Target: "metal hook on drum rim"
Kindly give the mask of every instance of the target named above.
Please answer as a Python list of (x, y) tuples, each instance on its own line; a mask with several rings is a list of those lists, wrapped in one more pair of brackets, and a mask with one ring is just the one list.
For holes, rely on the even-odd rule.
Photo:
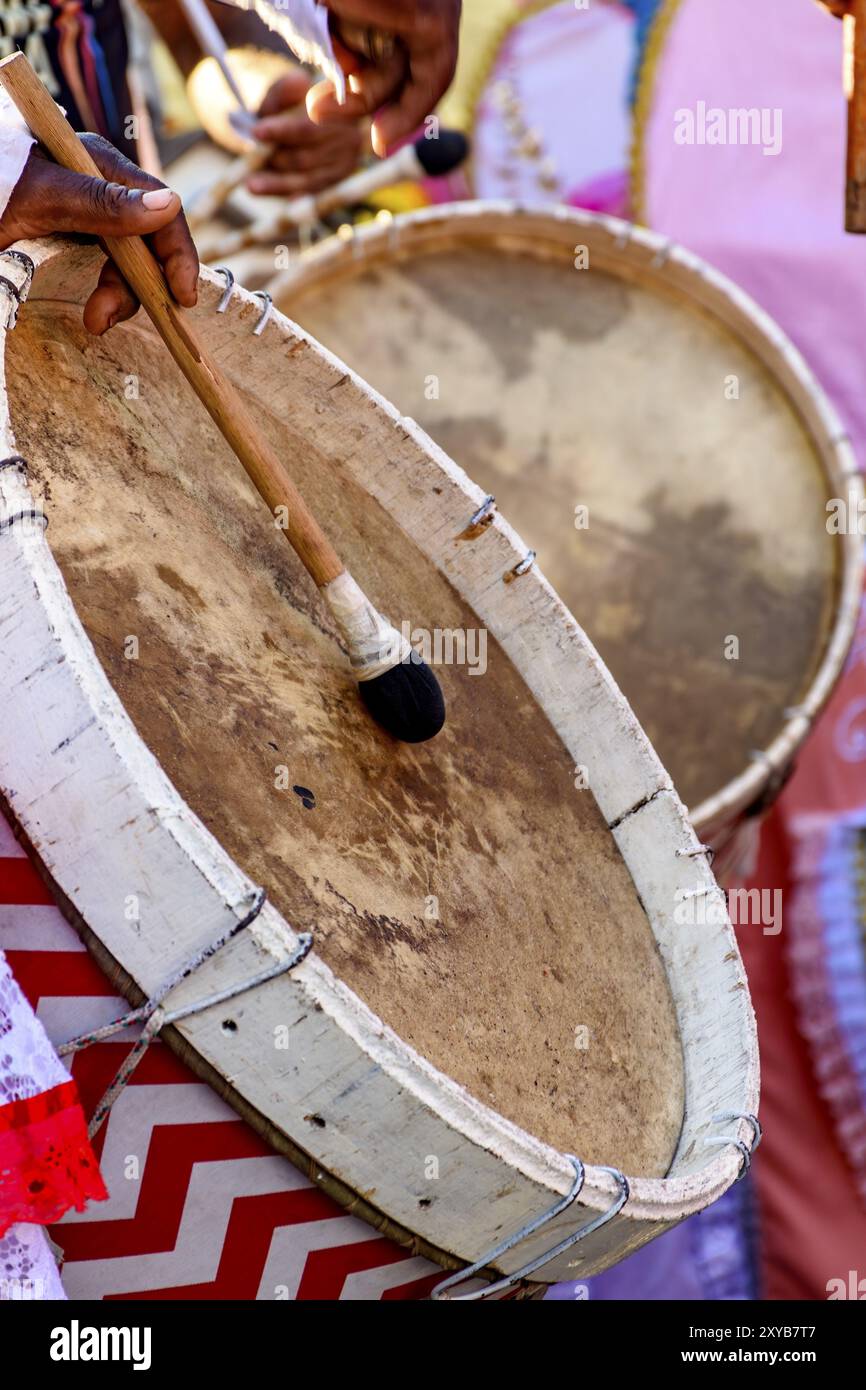
[(753, 1154), (758, 1149), (763, 1137), (763, 1127), (755, 1114), (744, 1112), (722, 1112), (711, 1117), (714, 1124), (729, 1121), (745, 1121), (752, 1126), (754, 1137), (750, 1148), (743, 1140), (725, 1136), (706, 1136), (703, 1141), (705, 1145), (723, 1147), (731, 1145), (738, 1149), (743, 1159), (740, 1172), (736, 1181), (741, 1181), (749, 1171)]
[(28, 462), (22, 455), (14, 454), (0, 460), (0, 472), (7, 469), (16, 468), (20, 474), (26, 478), (28, 474)]
[(572, 1155), (565, 1155), (575, 1168), (575, 1180), (569, 1193), (552, 1208), (462, 1271), (450, 1276), (432, 1289), (431, 1298), (437, 1301), (481, 1301), (518, 1283), (612, 1220), (624, 1207), (630, 1195), (628, 1180), (620, 1171), (611, 1167), (601, 1166), (599, 1170), (612, 1176), (618, 1185), (619, 1191), (610, 1206), (548, 1251), (532, 1260), (514, 1272), (480, 1290), (450, 1298), (445, 1297), (446, 1290), (462, 1283), (527, 1238), (572, 1204), (582, 1190), (585, 1176), (585, 1168), (581, 1160)]
[(254, 297), (261, 299), (264, 305), (263, 312), (253, 331), (255, 336), (261, 336), (273, 312), (273, 296), (266, 290), (254, 291)]
[(752, 1127), (754, 1137), (750, 1152), (755, 1153), (763, 1139), (763, 1128), (757, 1116), (749, 1112), (722, 1112), (713, 1116), (713, 1122), (721, 1123), (730, 1120), (740, 1120), (749, 1123)]
[(23, 285), (19, 287), (15, 285), (6, 276), (0, 276), (0, 282), (10, 295), (13, 300), (13, 309), (8, 327), (14, 329), (18, 311), (26, 300), (30, 291), (35, 273), (35, 261), (27, 254), (12, 247), (0, 253), (0, 257), (16, 262), (24, 267), (25, 277)]
[(495, 507), (495, 496), (491, 494), (487, 494), (481, 505), (472, 515), (468, 524), (467, 530), (471, 530), (482, 523), (487, 524), (492, 520)]
[[(218, 266), (213, 268), (216, 273), (222, 274), (225, 280), (225, 289), (215, 312), (222, 314), (226, 312), (235, 289), (236, 281), (234, 273), (227, 266)], [(263, 312), (253, 331), (255, 336), (261, 336), (273, 312), (273, 298), (267, 290), (255, 291), (253, 296), (263, 301)]]
[(673, 244), (669, 241), (665, 241), (662, 245), (656, 248), (650, 263), (653, 269), (661, 269), (667, 262), (673, 250)]
[(532, 567), (537, 557), (536, 550), (529, 550), (523, 559), (514, 566), (505, 576), (505, 582), (509, 582), (526, 574)]
[(225, 282), (225, 289), (222, 297), (217, 307), (216, 312), (220, 314), (225, 313), (227, 309), (234, 291), (235, 283), (235, 277), (233, 272), (226, 266), (218, 266), (214, 268), (215, 272), (223, 275)]
[[(447, 1289), (463, 1283), (551, 1220), (572, 1204), (582, 1190), (585, 1178), (585, 1168), (581, 1160), (572, 1155), (565, 1155), (575, 1168), (575, 1178), (568, 1193), (547, 1211), (523, 1227), (516, 1233), (488, 1251), (478, 1260), (437, 1284), (431, 1293), (431, 1299), (441, 1301)], [(489, 1286), (479, 1292), (460, 1296), (450, 1301), (472, 1301), (486, 1295), (494, 1286)], [(511, 1283), (521, 1276), (508, 1276), (507, 1282)]]
[[(35, 273), (35, 263), (31, 257), (26, 253), (14, 248), (9, 248), (2, 252), (3, 257), (14, 260), (23, 265), (27, 276), (27, 289), (28, 289)], [(23, 289), (22, 293), (27, 293)]]
[(31, 289), (33, 282), (33, 277), (36, 273), (36, 261), (25, 252), (19, 252), (10, 246), (10, 249), (0, 252), (0, 259), (15, 261), (20, 265), (24, 265), (24, 284), (19, 288), (3, 275), (3, 283), (13, 294), (15, 298), (15, 309), (20, 309)]
[(677, 849), (675, 853), (676, 857), (682, 857), (697, 858), (703, 856), (707, 857), (708, 865), (712, 866), (717, 854), (716, 849), (712, 846), (701, 843), (695, 848), (687, 849)]
[(792, 755), (782, 766), (777, 765), (771, 758), (765, 749), (753, 749), (748, 753), (752, 762), (762, 764), (767, 774), (767, 782), (755, 799), (743, 812), (744, 819), (750, 819), (762, 816), (774, 803), (793, 775), (797, 765), (797, 757)]

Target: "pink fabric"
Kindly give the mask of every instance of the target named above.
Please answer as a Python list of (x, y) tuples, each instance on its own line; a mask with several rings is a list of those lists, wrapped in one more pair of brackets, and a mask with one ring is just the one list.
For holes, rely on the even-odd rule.
[[(477, 195), (484, 198), (516, 198), (528, 205), (564, 201), (612, 213), (623, 210), (630, 132), (628, 86), (634, 54), (634, 15), (612, 0), (594, 0), (587, 10), (577, 10), (571, 0), (529, 17), (513, 30), (503, 45), (480, 104), (475, 134), (475, 183)], [(498, 94), (505, 83), (516, 94), (525, 124), (540, 134), (544, 157), (552, 158), (557, 187), (544, 187), (538, 180), (539, 161), (514, 156), (514, 144)]]
[[(861, 450), (866, 442), (866, 398), (863, 391), (863, 325), (866, 320), (866, 241), (842, 232), (846, 112), (841, 87), (842, 26), (810, 0), (682, 0), (654, 82), (655, 102), (646, 140), (647, 216), (651, 227), (671, 234), (739, 281), (775, 316), (808, 357), (852, 427)], [(766, 156), (758, 146), (679, 145), (674, 142), (675, 112), (698, 104), (722, 108), (779, 108), (782, 113), (782, 150), (777, 156)]]
[(772, 937), (747, 924), (736, 930), (758, 1023), (762, 1078), (760, 1113), (765, 1137), (752, 1166), (758, 1198), (763, 1297), (769, 1300), (826, 1300), (831, 1279), (847, 1280), (850, 1269), (863, 1271), (863, 1253), (866, 1248), (866, 1211), (858, 1200), (854, 1176), (834, 1128), (832, 1115), (816, 1079), (813, 1057), (793, 995), (787, 961), (797, 888), (790, 875), (799, 869), (794, 844), (786, 832), (786, 818), (778, 808), (771, 813), (762, 838), (761, 857), (755, 884), (783, 889), (785, 922), (782, 933)]
[[(681, 0), (654, 81), (655, 101), (645, 140), (648, 224), (685, 244), (732, 277), (774, 316), (800, 348), (841, 414), (862, 464), (866, 454), (866, 239), (843, 233), (845, 109), (841, 80), (842, 25), (824, 10), (804, 0)], [(839, 811), (863, 803), (866, 754), (866, 633), (863, 629), (841, 686), (803, 756), (784, 803), (788, 810)], [(782, 144), (778, 155), (765, 155), (760, 145), (683, 145), (674, 140), (679, 111), (696, 109), (699, 102), (721, 109), (758, 108), (782, 111)]]
[[(863, 391), (866, 329), (866, 240), (843, 232), (845, 109), (841, 83), (842, 26), (810, 0), (681, 0), (655, 78), (655, 99), (646, 139), (647, 222), (714, 263), (752, 294), (788, 332), (822, 382), (851, 433), (861, 464), (866, 455), (866, 396)], [(756, 1164), (767, 1298), (826, 1298), (831, 1279), (843, 1279), (861, 1262), (866, 1236), (866, 1211), (858, 1198), (853, 1162), (862, 1132), (850, 1083), (840, 1091), (841, 1067), (852, 1063), (843, 1045), (845, 1024), (852, 1024), (851, 980), (860, 978), (862, 959), (848, 953), (848, 994), (835, 989), (830, 970), (838, 961), (839, 916), (849, 896), (856, 911), (856, 875), (823, 854), (817, 871), (813, 846), (830, 844), (841, 813), (866, 805), (866, 621), (863, 617), (845, 675), (799, 760), (797, 771), (765, 830), (755, 885), (783, 888), (786, 924), (779, 938), (739, 933), (758, 1021), (763, 1077), (761, 1112), (767, 1134)], [(685, 111), (697, 112), (699, 102), (725, 111), (754, 108), (781, 112), (782, 136), (780, 153), (766, 156), (760, 145), (676, 143), (675, 133)]]

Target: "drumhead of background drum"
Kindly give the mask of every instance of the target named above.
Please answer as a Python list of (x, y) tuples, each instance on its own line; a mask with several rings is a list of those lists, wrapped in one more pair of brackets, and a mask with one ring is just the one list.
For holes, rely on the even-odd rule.
[(713, 275), (705, 266), (655, 263), (642, 245), (613, 256), (590, 242), (610, 241), (602, 219), (566, 220), (469, 205), (411, 215), (386, 228), (366, 230), (349, 246), (322, 246), (286, 278), (279, 306), (417, 421), (487, 490), (538, 556), (539, 565), (600, 650), (689, 806), (695, 809), (749, 767), (755, 751), (769, 745), (811, 686), (830, 643), (841, 588), (842, 540), (828, 534), (826, 502), (838, 490), (794, 400), (765, 360), (772, 335), (743, 313), (731, 287), (715, 292), (724, 310), (712, 314), (695, 298), (694, 284)]
[[(488, 634), (485, 662), (439, 667), (449, 711), (446, 729), (433, 743), (415, 748), (395, 744), (368, 721), (330, 623), (308, 578), (237, 464), (148, 327), (135, 321), (96, 341), (84, 333), (79, 305), (31, 299), (6, 345), (6, 381), (17, 441), (50, 516), (50, 543), (82, 623), (138, 731), (192, 809), (298, 931), (314, 931), (316, 953), (413, 1048), (488, 1106), (555, 1147), (635, 1173), (661, 1177), (670, 1167), (683, 1120), (683, 1063), (677, 1019), (659, 950), (626, 866), (590, 792), (576, 789), (573, 763), (522, 677)], [(477, 632), (479, 620), (367, 491), (334, 472), (311, 437), (302, 438), (274, 418), (259, 396), (256, 418), (291, 465), (302, 490), (383, 612), (420, 628)]]

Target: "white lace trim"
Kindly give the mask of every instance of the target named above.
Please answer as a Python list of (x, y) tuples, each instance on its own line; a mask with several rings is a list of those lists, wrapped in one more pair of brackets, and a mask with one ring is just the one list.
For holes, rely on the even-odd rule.
[[(68, 1080), (68, 1076), (33, 1011), (14, 979), (4, 954), (0, 950), (0, 1106), (46, 1091)], [(66, 1299), (55, 1260), (43, 1226), (17, 1223), (0, 1238), (0, 1301), (37, 1299), (58, 1300)]]
[(62, 1300), (66, 1299), (51, 1246), (43, 1227), (29, 1224), (18, 1224), (10, 1228), (0, 1239), (0, 1301)]
[(5, 210), (12, 192), (20, 177), (29, 156), (30, 150), (34, 142), (23, 119), (6, 91), (0, 88), (0, 217)]
[(0, 1107), (51, 1089), (68, 1081), (69, 1076), (53, 1049), (41, 1024), (14, 979), (4, 954), (0, 950)]

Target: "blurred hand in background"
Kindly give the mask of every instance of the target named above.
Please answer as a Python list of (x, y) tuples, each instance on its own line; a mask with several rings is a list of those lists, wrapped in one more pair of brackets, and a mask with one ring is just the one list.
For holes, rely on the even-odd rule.
[[(349, 78), (349, 91), (344, 105), (338, 103), (331, 82), (319, 82), (307, 95), (307, 110), (316, 124), (349, 124), (366, 115), (375, 115), (371, 135), (374, 152), (383, 157), (392, 145), (409, 135), (431, 114), (453, 78), (457, 58), (461, 0), (324, 0), (332, 14), (336, 54)], [(339, 23), (372, 27), (396, 38), (393, 53), (378, 64), (363, 59), (339, 41)]]
[(254, 194), (294, 197), (319, 191), (345, 178), (357, 168), (365, 153), (369, 153), (369, 123), (358, 115), (347, 121), (316, 124), (308, 116), (304, 103), (313, 82), (302, 71), (285, 74), (273, 84), (262, 103), (253, 133), (260, 142), (276, 146), (276, 151), (267, 165), (248, 179), (247, 187)]

